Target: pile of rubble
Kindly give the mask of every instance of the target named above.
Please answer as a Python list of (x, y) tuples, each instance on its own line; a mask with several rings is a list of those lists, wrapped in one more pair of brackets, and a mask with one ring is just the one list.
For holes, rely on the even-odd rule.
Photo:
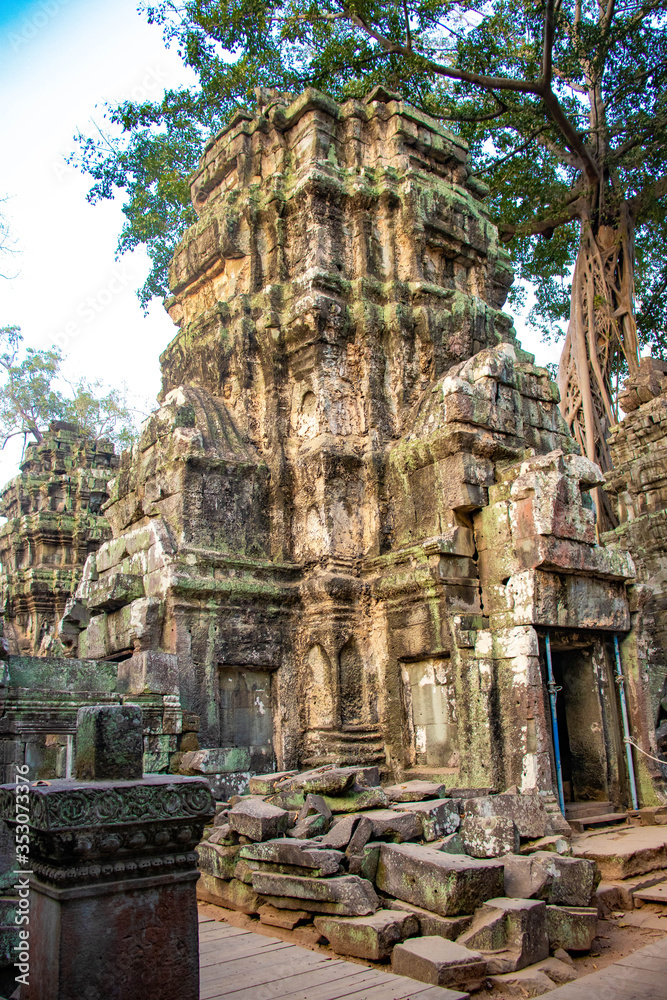
[(373, 961), (391, 961), (394, 972), (442, 987), (475, 989), (489, 978), (500, 987), (523, 977), (533, 996), (575, 977), (567, 952), (589, 951), (597, 931), (597, 907), (591, 905), (600, 876), (595, 862), (570, 856), (569, 844), (555, 815), (548, 813), (540, 794), (480, 794), (484, 789), (454, 789), (422, 780), (381, 788), (377, 768), (329, 767), (300, 773), (287, 772), (250, 778), (249, 795), (233, 796), (228, 803), (219, 803), (216, 818), (199, 847), (199, 898), (258, 917), (263, 923), (287, 929), (311, 922), (336, 953)]

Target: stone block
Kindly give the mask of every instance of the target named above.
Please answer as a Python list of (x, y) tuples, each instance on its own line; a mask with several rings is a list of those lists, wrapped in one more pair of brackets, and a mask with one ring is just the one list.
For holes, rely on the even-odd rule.
[(574, 968), (572, 961), (566, 953), (559, 949), (559, 953), (565, 955), (567, 962), (555, 956), (550, 957), (535, 964), (534, 969), (544, 973), (555, 983), (560, 986), (578, 979), (577, 973)]
[(218, 748), (202, 749), (185, 753), (181, 765), (181, 772), (191, 774), (216, 775), (216, 774), (248, 771), (251, 763), (250, 749), (246, 747), (228, 747), (226, 748)]
[(551, 951), (561, 948), (568, 952), (582, 952), (590, 950), (597, 933), (597, 908), (547, 905), (546, 913), (547, 930)]
[(263, 902), (251, 886), (236, 879), (228, 880), (223, 880), (207, 873), (202, 873), (197, 884), (197, 897), (207, 902), (250, 915), (256, 915)]
[(486, 977), (487, 963), (479, 952), (472, 951), (458, 944), (437, 936), (431, 936), (412, 939), (396, 945), (392, 954), (392, 970), (395, 974), (408, 977), (439, 987), (459, 987), (472, 990), (480, 987)]
[[(379, 907), (379, 901), (371, 883), (354, 875), (342, 876), (322, 879), (273, 874), (255, 873), (252, 879), (253, 889), (273, 903), (276, 899), (300, 901), (300, 908), (317, 912), (333, 912), (341, 915), (364, 916), (375, 912)], [(330, 904), (336, 908), (329, 910)]]
[(394, 804), (393, 808), (397, 811), (410, 812), (420, 820), (422, 828), (422, 838), (426, 841), (431, 842), (455, 832), (460, 825), (460, 817), (457, 805), (452, 800), (442, 799), (414, 802), (399, 802)]
[(349, 856), (348, 863), (348, 869), (351, 874), (355, 874), (373, 883), (375, 882), (379, 860), (380, 851), (382, 844), (378, 842), (369, 842), (362, 848), (360, 852)]
[(156, 694), (179, 695), (178, 657), (176, 655), (157, 651), (142, 651), (118, 663), (118, 691), (131, 695)]
[(542, 969), (525, 969), (517, 972), (489, 976), (489, 984), (502, 991), (503, 996), (516, 996), (524, 998), (541, 996), (555, 988), (556, 984)]
[(382, 788), (378, 787), (361, 787), (357, 789), (351, 789), (342, 796), (325, 795), (321, 796), (332, 813), (348, 813), (379, 808), (388, 806), (389, 802)]
[(390, 802), (416, 802), (447, 797), (445, 785), (438, 783), (421, 780), (412, 780), (391, 786), (385, 786), (384, 790)]
[(520, 837), (533, 839), (545, 836), (548, 831), (548, 815), (539, 795), (523, 795), (508, 793), (502, 793), (498, 795), (476, 797), (466, 799), (464, 806), (464, 817), (474, 816), (481, 817), (503, 817), (511, 820), (515, 823)]
[(444, 916), (451, 916), (471, 913), (486, 900), (503, 894), (503, 864), (495, 861), (483, 861), (442, 853), (426, 846), (404, 845), (382, 845), (376, 878), (376, 885), (382, 892)]
[(468, 915), (461, 915), (453, 917), (444, 917), (408, 903), (402, 900), (388, 900), (384, 902), (388, 908), (393, 909), (405, 910), (415, 915), (419, 923), (419, 931), (421, 936), (439, 936), (449, 940), (455, 940), (471, 926), (473, 917)]
[(131, 705), (109, 705), (105, 706), (86, 706), (77, 711), (77, 731), (75, 765), (75, 777), (80, 781), (132, 780), (143, 777), (143, 734), (141, 708)]
[(341, 850), (346, 849), (352, 836), (359, 819), (357, 815), (345, 815), (334, 822), (327, 834), (323, 836), (320, 842), (321, 846)]
[(292, 930), (299, 924), (311, 921), (311, 914), (304, 910), (281, 910), (268, 904), (261, 905), (258, 911), (260, 922), (265, 925), (272, 926), (288, 930)]
[(283, 771), (270, 774), (266, 774), (254, 775), (250, 778), (248, 788), (251, 795), (271, 795), (279, 782), (284, 781), (298, 773), (295, 771)]
[(513, 820), (502, 816), (487, 817), (483, 816), (464, 816), (459, 835), (466, 853), (477, 858), (489, 858), (498, 857), (519, 850), (520, 840), (517, 828)]
[(373, 824), (373, 837), (391, 840), (397, 843), (420, 839), (422, 834), (422, 825), (420, 819), (411, 812), (400, 812), (390, 809), (368, 811), (364, 814)]
[(508, 855), (502, 859), (505, 867), (505, 895), (515, 898), (535, 898), (542, 899), (551, 904), (559, 904), (577, 906), (588, 906), (599, 880), (599, 873), (594, 862), (581, 858), (569, 858), (550, 852), (537, 852), (527, 856)]
[(518, 970), (548, 957), (549, 953), (546, 918), (546, 904), (542, 901), (499, 898), (489, 900), (476, 911), (471, 927), (457, 940), (466, 947), (495, 954), (487, 956), (489, 973), (502, 973)]
[(298, 819), (294, 827), (288, 831), (288, 836), (300, 839), (309, 839), (326, 833), (331, 822), (323, 815), (318, 813), (314, 813), (302, 819)]
[(288, 813), (284, 810), (270, 804), (258, 798), (250, 798), (237, 803), (230, 811), (228, 815), (228, 821), (231, 828), (241, 835), (255, 841), (265, 841), (279, 836), (286, 831), (288, 820)]
[[(297, 791), (322, 795), (337, 796), (341, 795), (355, 784), (360, 769), (352, 767), (344, 768), (338, 768), (329, 766), (298, 773), (275, 784), (276, 792)], [(379, 784), (379, 775), (376, 784)]]
[(234, 877), (234, 873), (238, 860), (239, 846), (232, 846), (216, 844), (210, 838), (206, 841), (202, 841), (196, 848), (199, 870), (219, 878), (228, 880)]
[(240, 856), (248, 860), (290, 865), (319, 871), (324, 875), (329, 875), (337, 873), (344, 857), (342, 852), (330, 849), (321, 849), (318, 842), (301, 841), (285, 838), (243, 846), (240, 852)]
[(415, 916), (407, 912), (381, 909), (369, 916), (350, 918), (327, 916), (316, 917), (314, 922), (316, 927), (329, 942), (334, 952), (341, 955), (349, 955), (371, 961), (382, 961), (389, 958), (395, 944), (418, 934), (419, 926)]

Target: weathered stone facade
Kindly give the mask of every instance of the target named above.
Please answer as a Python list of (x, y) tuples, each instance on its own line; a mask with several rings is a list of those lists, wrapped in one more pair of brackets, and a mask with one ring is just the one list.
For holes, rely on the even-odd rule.
[[(447, 773), (454, 784), (550, 790), (554, 779), (544, 675), (544, 634), (549, 629), (570, 725), (567, 749), (571, 797), (624, 800), (625, 792), (609, 644), (613, 633), (629, 633), (634, 566), (625, 551), (599, 546), (589, 490), (602, 482), (598, 468), (579, 456), (558, 409), (557, 389), (516, 343), (510, 320), (501, 310), (513, 274), (483, 203), (485, 188), (470, 173), (461, 141), (395, 96), (377, 88), (366, 100), (338, 104), (311, 90), (292, 103), (276, 97), (254, 118), (241, 113), (208, 145), (191, 185), (198, 218), (173, 257), (169, 311), (180, 331), (163, 355), (162, 406), (147, 420), (137, 447), (124, 455), (104, 511), (114, 535), (88, 560), (69, 625), (93, 616), (78, 640), (79, 657), (121, 659), (128, 696), (155, 688), (151, 678), (176, 675), (182, 707), (201, 716), (202, 771), (217, 777), (220, 796), (245, 783), (249, 772), (326, 762), (376, 764), (396, 776)], [(597, 737), (581, 740), (577, 714), (583, 707)]]
[[(616, 505), (620, 526), (603, 537), (607, 545), (620, 545), (631, 551), (637, 570), (634, 631), (639, 644), (637, 654), (645, 686), (632, 691), (632, 697), (639, 710), (635, 712), (638, 723), (642, 720), (646, 729), (644, 741), (652, 754), (658, 749), (667, 750), (667, 383), (665, 363), (642, 357), (639, 375), (628, 381), (620, 400), (627, 413), (623, 420), (611, 430), (609, 445), (614, 469), (607, 477), (606, 488)], [(660, 746), (656, 744), (653, 726), (658, 726)], [(648, 767), (655, 772), (655, 762), (648, 761)], [(662, 773), (667, 775), (667, 766)]]
[(58, 625), (68, 600), (79, 582), (86, 557), (112, 534), (100, 509), (108, 497), (107, 482), (119, 464), (113, 445), (106, 440), (94, 441), (81, 435), (75, 425), (54, 420), (40, 442), (29, 442), (20, 473), (3, 488), (0, 500), (0, 514), (8, 519), (0, 528), (0, 590), (5, 619), (5, 635), (11, 653), (28, 655), (60, 653), (62, 647), (56, 642)]

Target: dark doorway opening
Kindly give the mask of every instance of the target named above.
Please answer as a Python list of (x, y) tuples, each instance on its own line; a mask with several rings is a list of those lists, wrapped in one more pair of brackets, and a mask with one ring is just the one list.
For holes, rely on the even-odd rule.
[(556, 707), (564, 796), (565, 802), (607, 801), (609, 795), (604, 725), (598, 676), (591, 647), (552, 649), (552, 664), (555, 682), (558, 687)]

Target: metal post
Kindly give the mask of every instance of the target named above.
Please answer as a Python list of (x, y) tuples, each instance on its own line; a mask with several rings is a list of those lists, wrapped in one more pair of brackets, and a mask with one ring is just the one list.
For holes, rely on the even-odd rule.
[(552, 731), (557, 782), (557, 789), (559, 805), (562, 813), (565, 814), (560, 747), (557, 718), (557, 693), (560, 688), (556, 685), (553, 673), (551, 653), (550, 634), (546, 632), (545, 640), (546, 644), (546, 653), (548, 676), (547, 688), (548, 688), (551, 709)]
[(630, 742), (630, 736), (625, 687), (625, 680), (622, 669), (618, 637), (615, 633), (614, 642), (616, 673), (616, 682), (619, 688), (621, 708), (624, 739), (632, 804), (634, 811), (639, 809), (632, 753)]

